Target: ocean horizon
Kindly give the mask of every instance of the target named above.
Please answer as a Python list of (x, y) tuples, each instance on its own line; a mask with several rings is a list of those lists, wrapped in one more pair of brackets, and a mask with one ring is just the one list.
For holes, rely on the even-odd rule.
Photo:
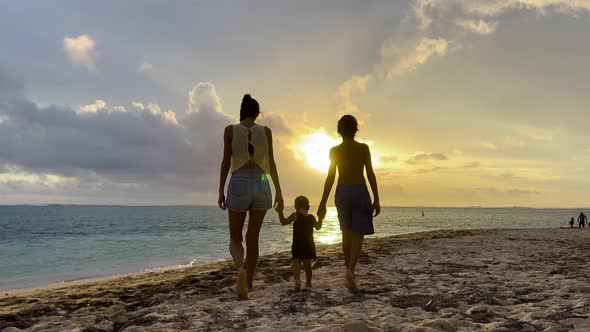
[[(27, 288), (61, 282), (204, 264), (210, 262), (229, 259), (228, 242), (227, 212), (213, 206), (137, 206), (51, 204), (42, 206), (22, 205), (0, 205), (0, 263), (0, 290)], [(512, 207), (508, 208), (462, 207), (384, 207), (380, 216), (375, 219), (376, 237), (413, 233), (424, 231), (448, 229), (531, 228), (553, 228), (566, 227), (568, 219), (579, 214), (580, 208), (559, 209), (555, 208), (528, 208)], [(291, 226), (281, 226), (274, 212), (269, 211), (260, 233), (260, 252), (266, 254), (290, 250), (291, 241)], [(335, 209), (330, 207), (322, 230), (315, 232), (316, 245), (340, 243), (340, 232)]]

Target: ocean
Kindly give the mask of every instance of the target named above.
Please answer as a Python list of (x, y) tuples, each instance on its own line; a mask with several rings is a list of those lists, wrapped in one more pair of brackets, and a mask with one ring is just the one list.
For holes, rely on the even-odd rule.
[[(145, 206), (141, 207), (121, 206), (86, 206), (50, 205), (46, 206), (0, 206), (0, 290), (24, 288), (66, 281), (194, 265), (230, 258), (228, 247), (227, 213), (215, 207), (187, 206)], [(569, 226), (567, 221), (582, 211), (577, 209), (477, 208), (439, 208), (391, 207), (382, 209), (382, 213), (375, 221), (376, 237), (440, 229), (527, 228), (556, 228)], [(274, 211), (269, 211), (261, 231), (260, 240), (261, 254), (290, 250), (291, 228), (280, 224)], [(315, 233), (316, 244), (339, 243), (340, 233), (335, 210), (330, 208), (323, 229)]]

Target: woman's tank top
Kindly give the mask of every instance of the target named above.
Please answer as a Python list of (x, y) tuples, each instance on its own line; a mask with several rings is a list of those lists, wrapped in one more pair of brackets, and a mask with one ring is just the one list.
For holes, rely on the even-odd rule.
[[(270, 174), (270, 166), (268, 150), (268, 139), (266, 133), (265, 127), (257, 124), (255, 124), (251, 127), (247, 127), (241, 124), (235, 124), (233, 127), (233, 135), (231, 144), (232, 150), (232, 173), (239, 169), (251, 160), (257, 164), (266, 174)], [(250, 155), (249, 142), (253, 148), (253, 156)]]

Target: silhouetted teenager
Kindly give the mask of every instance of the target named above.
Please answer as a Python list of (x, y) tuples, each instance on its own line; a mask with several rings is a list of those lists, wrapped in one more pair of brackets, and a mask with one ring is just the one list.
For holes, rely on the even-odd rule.
[[(338, 132), (342, 138), (342, 143), (330, 149), (330, 163), (329, 172), (324, 187), (323, 195), (317, 212), (319, 220), (323, 220), (326, 214), (326, 204), (338, 170), (338, 183), (335, 196), (335, 203), (342, 232), (342, 246), (346, 269), (345, 275), (346, 287), (352, 291), (356, 290), (355, 268), (361, 252), (364, 235), (374, 234), (373, 217), (380, 213), (379, 197), (376, 179), (372, 166), (370, 148), (365, 144), (355, 141), (355, 137), (358, 130), (358, 122), (352, 115), (345, 115), (338, 122)], [(373, 194), (373, 204), (368, 191), (364, 175), (365, 169)]]
[(569, 222), (571, 228), (575, 227), (574, 226), (575, 221), (573, 217), (572, 217), (570, 221)]
[(586, 224), (587, 220), (587, 218), (584, 213), (581, 213), (579, 217), (578, 218), (579, 228), (584, 228)]
[[(272, 178), (276, 193), (274, 205), (283, 208), (283, 200), (276, 165), (274, 160), (272, 134), (270, 128), (254, 123), (260, 113), (259, 103), (247, 93), (243, 98), (240, 110), (240, 123), (226, 127), (224, 133), (224, 147), (223, 160), (221, 164), (218, 205), (222, 210), (229, 209), (229, 217), (230, 243), (229, 249), (237, 269), (237, 284), (236, 291), (238, 299), (248, 299), (248, 291), (252, 288), (253, 280), (259, 255), (259, 247), (258, 242), (260, 229), (267, 210), (273, 207), (272, 197), (267, 174)], [(248, 228), (246, 235), (246, 265), (244, 268), (244, 253), (242, 233), (245, 220), (249, 212)], [(224, 194), (225, 183), (231, 167), (232, 174), (227, 189), (227, 200)]]

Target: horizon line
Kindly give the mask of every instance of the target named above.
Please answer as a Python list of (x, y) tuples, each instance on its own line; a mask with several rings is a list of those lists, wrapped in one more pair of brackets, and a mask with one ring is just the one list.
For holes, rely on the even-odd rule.
[[(5, 204), (0, 203), (0, 207), (21, 206), (43, 207), (46, 206), (83, 206), (106, 207), (217, 207), (216, 205), (194, 204), (88, 204), (84, 203), (80, 204), (76, 203), (27, 203)], [(407, 206), (387, 205), (382, 206), (382, 208), (408, 208), (427, 209), (425, 208), (456, 209), (583, 209), (588, 210), (590, 207), (582, 207), (578, 206), (564, 207), (555, 206), (551, 207), (535, 207), (527, 206), (505, 205), (492, 206), (478, 205), (473, 205), (463, 206), (459, 205), (455, 206), (444, 206), (412, 205)], [(334, 207), (332, 204), (327, 207)]]

